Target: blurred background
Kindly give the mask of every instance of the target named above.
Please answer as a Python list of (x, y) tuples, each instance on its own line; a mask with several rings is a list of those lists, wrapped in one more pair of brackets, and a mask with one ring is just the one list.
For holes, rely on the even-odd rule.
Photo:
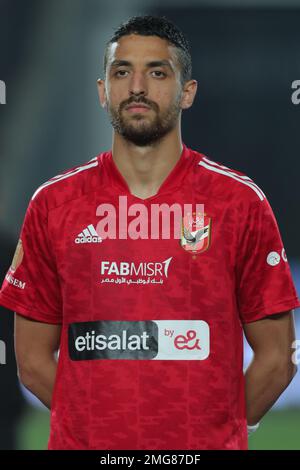
[[(0, 80), (6, 83), (6, 104), (0, 104), (0, 264), (1, 282), (11, 262), (26, 208), (33, 193), (40, 184), (64, 170), (85, 162), (111, 146), (111, 125), (98, 103), (96, 79), (102, 76), (102, 58), (105, 44), (118, 24), (133, 15), (142, 14), (166, 15), (181, 28), (190, 41), (193, 61), (193, 76), (198, 82), (198, 93), (193, 108), (183, 113), (183, 141), (189, 146), (205, 154), (211, 159), (246, 173), (264, 190), (277, 219), (298, 293), (300, 289), (299, 204), (300, 146), (300, 106), (292, 103), (292, 81), (300, 79), (300, 0), (184, 0), (130, 0), (50, 0), (0, 0)], [(13, 349), (13, 315), (0, 307), (0, 340), (6, 343), (6, 364), (0, 364), (0, 449), (46, 449), (49, 429), (49, 412), (18, 384)], [(300, 449), (300, 372), (264, 420), (260, 429), (250, 440), (250, 449)], [(295, 311), (297, 338), (300, 339), (300, 310)], [(245, 367), (251, 358), (251, 351), (245, 342)]]

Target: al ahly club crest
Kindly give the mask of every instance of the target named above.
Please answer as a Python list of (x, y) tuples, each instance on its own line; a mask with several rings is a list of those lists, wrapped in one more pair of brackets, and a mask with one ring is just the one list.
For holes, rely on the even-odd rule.
[(192, 253), (200, 253), (205, 251), (209, 248), (211, 239), (211, 218), (204, 213), (197, 213), (189, 213), (184, 216), (182, 222), (182, 231), (181, 236), (180, 243), (183, 249)]

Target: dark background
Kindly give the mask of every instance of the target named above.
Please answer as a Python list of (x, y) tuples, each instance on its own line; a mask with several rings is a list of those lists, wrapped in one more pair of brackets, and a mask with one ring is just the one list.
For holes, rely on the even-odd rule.
[[(173, 1), (59, 0), (0, 0), (0, 79), (6, 82), (6, 105), (0, 105), (0, 227), (1, 243), (0, 260), (2, 278), (8, 267), (28, 202), (39, 185), (64, 170), (85, 162), (111, 146), (111, 127), (106, 115), (98, 103), (96, 81), (102, 74), (102, 59), (105, 43), (119, 23), (136, 14), (166, 15), (182, 29), (191, 44), (193, 63), (193, 76), (198, 82), (198, 93), (193, 107), (183, 113), (182, 126), (183, 141), (190, 147), (206, 154), (208, 158), (245, 173), (263, 189), (275, 213), (298, 291), (300, 286), (299, 212), (300, 138), (300, 107), (291, 103), (292, 82), (300, 79), (300, 0), (249, 0)], [(21, 414), (22, 404), (18, 401), (19, 393), (13, 356), (12, 314), (1, 309), (0, 322), (0, 338), (8, 344), (7, 366), (0, 365), (1, 401), (6, 404), (3, 409), (10, 410), (8, 421), (13, 427), (16, 415), (21, 418), (17, 433), (20, 442), (14, 446), (45, 449), (48, 429), (48, 415), (43, 408), (29, 408), (25, 417)], [(300, 448), (299, 431), (300, 382), (298, 376), (267, 417), (264, 428), (252, 440), (254, 448), (279, 448)], [(8, 427), (4, 411), (0, 428)], [(16, 397), (15, 406), (9, 400), (14, 392)]]

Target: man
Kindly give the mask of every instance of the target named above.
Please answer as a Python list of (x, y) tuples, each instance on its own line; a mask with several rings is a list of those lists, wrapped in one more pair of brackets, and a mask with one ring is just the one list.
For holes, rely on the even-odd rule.
[[(264, 193), (248, 176), (212, 161), (181, 143), (181, 111), (192, 106), (198, 83), (191, 78), (191, 59), (187, 42), (178, 28), (165, 18), (146, 16), (133, 18), (121, 25), (107, 45), (104, 62), (105, 79), (98, 80), (100, 103), (108, 112), (114, 130), (112, 148), (86, 163), (53, 178), (37, 189), (28, 207), (16, 254), (2, 287), (1, 304), (16, 311), (16, 353), (21, 381), (51, 410), (50, 449), (247, 449), (247, 425), (253, 430), (295, 375), (295, 366), (291, 360), (291, 345), (294, 339), (293, 309), (300, 306), (275, 218)], [(243, 377), (243, 329), (254, 352), (254, 359)]]

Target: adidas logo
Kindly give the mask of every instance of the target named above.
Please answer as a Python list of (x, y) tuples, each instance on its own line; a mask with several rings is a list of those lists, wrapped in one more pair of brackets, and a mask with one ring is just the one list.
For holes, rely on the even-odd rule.
[(98, 235), (93, 225), (91, 224), (80, 233), (78, 235), (75, 239), (75, 243), (77, 244), (90, 243), (100, 243), (102, 242), (102, 238)]

